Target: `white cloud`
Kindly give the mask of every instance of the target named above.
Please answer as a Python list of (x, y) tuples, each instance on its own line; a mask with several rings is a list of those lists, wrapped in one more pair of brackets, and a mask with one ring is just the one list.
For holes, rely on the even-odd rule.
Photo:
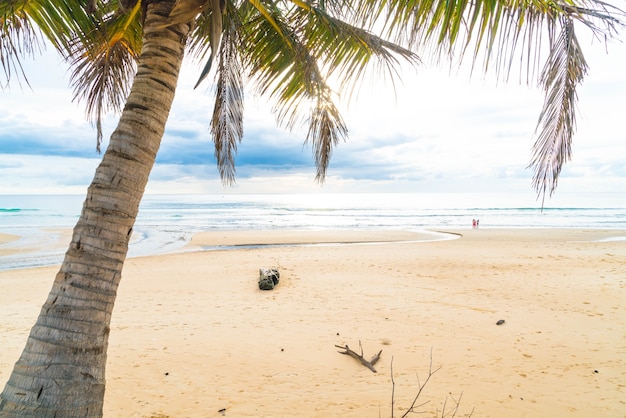
[(85, 193), (90, 183), (96, 168), (100, 161), (96, 158), (83, 158), (16, 154), (8, 155), (0, 153), (0, 176), (3, 180), (0, 186), (0, 194), (64, 194)]

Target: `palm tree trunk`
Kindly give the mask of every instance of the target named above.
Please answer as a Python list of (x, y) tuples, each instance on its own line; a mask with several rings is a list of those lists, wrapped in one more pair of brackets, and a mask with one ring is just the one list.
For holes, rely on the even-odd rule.
[(108, 148), (89, 188), (80, 218), (74, 229), (71, 243), (50, 293), (30, 334), (25, 347), (0, 397), (0, 417), (102, 417), (105, 386), (105, 370), (110, 320), (122, 269), (140, 202), (157, 153), (174, 96), (180, 67), (184, 54), (184, 45), (189, 26), (184, 24), (156, 30), (167, 16), (174, 0), (159, 0), (148, 3), (144, 28), (144, 42), (135, 79), (117, 128), (112, 134)]

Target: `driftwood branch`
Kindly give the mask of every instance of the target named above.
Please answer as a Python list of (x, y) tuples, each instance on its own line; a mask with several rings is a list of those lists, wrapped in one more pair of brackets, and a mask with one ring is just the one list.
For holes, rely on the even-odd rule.
[(369, 361), (364, 358), (362, 346), (359, 340), (359, 345), (361, 354), (356, 353), (355, 351), (351, 350), (347, 344), (345, 346), (335, 345), (335, 347), (343, 349), (345, 351), (338, 351), (342, 354), (348, 355), (354, 358), (370, 370), (375, 373), (377, 372), (373, 365), (379, 360), (382, 350), (381, 350), (375, 355)]

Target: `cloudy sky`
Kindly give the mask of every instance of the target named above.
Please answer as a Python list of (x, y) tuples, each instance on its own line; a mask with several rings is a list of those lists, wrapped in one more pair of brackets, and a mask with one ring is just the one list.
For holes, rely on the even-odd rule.
[[(476, 73), (471, 79), (466, 71), (449, 73), (448, 68), (423, 66), (416, 71), (405, 71), (395, 93), (391, 84), (378, 79), (368, 79), (351, 102), (340, 101), (350, 133), (348, 142), (340, 144), (334, 153), (325, 186), (314, 183), (315, 169), (310, 148), (303, 147), (304, 130), (290, 132), (276, 127), (270, 107), (263, 97), (247, 94), (244, 138), (237, 155), (237, 185), (233, 188), (223, 188), (216, 170), (209, 130), (212, 102), (210, 82), (193, 91), (199, 67), (190, 62), (185, 64), (161, 149), (148, 186), (148, 193), (353, 192), (443, 192), (518, 193), (532, 204), (536, 196), (531, 187), (532, 172), (527, 169), (537, 121), (544, 95), (535, 87), (519, 83), (515, 71), (507, 84)], [(85, 119), (80, 103), (72, 103), (67, 67), (50, 50), (35, 61), (26, 63), (26, 69), (32, 89), (13, 82), (8, 90), (0, 91), (0, 194), (31, 193), (84, 193), (100, 160), (95, 148), (95, 132)], [(626, 33), (607, 45), (582, 37), (581, 43), (591, 69), (579, 93), (578, 129), (574, 141), (573, 159), (563, 170), (555, 198), (575, 195), (584, 200), (599, 192), (614, 194), (626, 206), (626, 137), (624, 126), (626, 98)], [(105, 138), (115, 127), (116, 116), (111, 114), (105, 125)]]

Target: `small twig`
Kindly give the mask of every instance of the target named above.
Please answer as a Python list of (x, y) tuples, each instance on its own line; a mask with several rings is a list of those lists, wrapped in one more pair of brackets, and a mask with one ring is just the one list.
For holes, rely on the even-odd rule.
[[(451, 392), (449, 395), (450, 397), (453, 401), (455, 403), (454, 408), (451, 412), (452, 412), (451, 418), (455, 417), (459, 407), (460, 401), (462, 397), (462, 391), (457, 401)], [(446, 418), (447, 414), (445, 414), (445, 407), (446, 403), (444, 401), (444, 404), (442, 412), (442, 418)]]
[(432, 355), (432, 347), (431, 349), (429, 371), (427, 378), (422, 385), (419, 381), (419, 375), (418, 378), (418, 386), (419, 388), (417, 393), (414, 398), (412, 403), (408, 409), (402, 416), (402, 418), (405, 418), (409, 413), (413, 412), (416, 403), (424, 388), (427, 384), (430, 379), (433, 375), (435, 373), (441, 369), (441, 366), (433, 371), (432, 364), (433, 360)]
[(392, 390), (391, 407), (391, 418), (394, 418), (394, 409), (395, 389), (395, 384), (393, 372), (393, 355), (391, 359), (390, 369), (392, 386)]
[[(418, 399), (431, 378), (435, 373), (441, 369), (441, 365), (433, 370), (433, 364), (432, 347), (431, 349), (429, 370), (428, 375), (424, 382), (421, 382), (418, 374), (416, 374), (418, 385), (418, 390), (410, 406), (401, 417), (403, 418), (407, 417), (410, 413), (417, 413), (416, 408), (420, 408), (429, 403), (431, 401), (426, 401), (420, 404), (416, 405)], [(451, 392), (450, 392), (444, 400), (441, 413), (439, 416), (439, 410), (437, 407), (436, 416), (442, 418), (455, 418), (459, 410), (463, 392), (461, 392), (457, 400)], [(391, 409), (391, 418), (394, 418), (395, 400), (395, 382), (393, 370), (393, 357), (392, 357), (390, 367), (392, 388)], [(446, 412), (446, 409), (448, 397), (454, 402), (454, 406), (451, 411)], [(471, 418), (475, 409), (473, 409), (467, 417)]]
[[(442, 418), (455, 418), (458, 412), (463, 394), (463, 392), (461, 392), (457, 400), (452, 393), (449, 393), (449, 397), (451, 398), (454, 403), (454, 406), (452, 410), (447, 413), (446, 414), (445, 408), (446, 410), (446, 403), (448, 396), (444, 402), (441, 417)], [(472, 410), (468, 416), (470, 418), (473, 414), (474, 408)]]

